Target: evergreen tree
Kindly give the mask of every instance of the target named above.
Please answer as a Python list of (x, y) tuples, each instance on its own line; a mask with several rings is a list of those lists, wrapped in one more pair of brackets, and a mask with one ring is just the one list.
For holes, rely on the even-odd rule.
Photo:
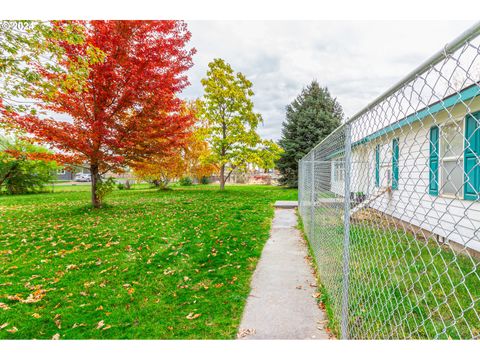
[(280, 183), (287, 186), (296, 187), (298, 182), (298, 161), (306, 154), (317, 144), (341, 124), (343, 117), (343, 111), (341, 105), (331, 95), (326, 87), (323, 88), (319, 86), (318, 82), (314, 80), (310, 85), (303, 89), (301, 93), (291, 104), (286, 107), (286, 119), (282, 125), (282, 137), (279, 143), (284, 151), (277, 163), (277, 167), (281, 174)]

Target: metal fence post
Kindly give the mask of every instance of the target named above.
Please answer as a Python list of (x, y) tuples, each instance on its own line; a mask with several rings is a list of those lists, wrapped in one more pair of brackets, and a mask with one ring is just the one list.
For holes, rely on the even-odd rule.
[(351, 173), (351, 125), (347, 124), (345, 127), (345, 150), (344, 167), (345, 171), (344, 182), (345, 191), (344, 200), (344, 230), (343, 253), (343, 277), (342, 300), (341, 332), (342, 339), (348, 339), (348, 320), (349, 290), (349, 266), (350, 248), (349, 250), (350, 242), (350, 201), (351, 191), (350, 187)]
[(314, 227), (315, 225), (314, 220), (315, 200), (315, 168), (314, 153), (312, 153), (311, 166), (311, 208), (310, 215), (311, 219), (310, 224), (310, 240), (314, 242)]
[(305, 168), (304, 161), (302, 158), (299, 163), (299, 174), (300, 178), (299, 179), (300, 181), (298, 185), (299, 197), (299, 211), (301, 216), (303, 216), (303, 211), (305, 191), (304, 192), (305, 184)]
[(301, 209), (302, 207), (302, 198), (303, 178), (303, 171), (302, 162), (301, 158), (298, 162), (297, 166), (298, 172), (297, 170), (298, 178), (298, 182), (297, 186), (298, 192), (298, 209)]

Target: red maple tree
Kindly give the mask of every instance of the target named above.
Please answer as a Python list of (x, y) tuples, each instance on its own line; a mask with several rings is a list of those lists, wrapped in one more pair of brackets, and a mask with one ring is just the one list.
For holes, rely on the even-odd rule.
[[(79, 162), (88, 163), (92, 177), (92, 206), (101, 207), (101, 200), (97, 191), (102, 175), (109, 171), (116, 171), (129, 164), (169, 150), (180, 145), (188, 133), (191, 123), (191, 115), (182, 110), (182, 101), (176, 96), (188, 83), (185, 73), (192, 65), (192, 56), (196, 50), (185, 48), (191, 35), (183, 21), (76, 21), (75, 25), (83, 29), (83, 42), (58, 42), (64, 52), (56, 67), (48, 63), (34, 65), (43, 80), (62, 85), (52, 89), (33, 93), (31, 97), (40, 101), (40, 108), (59, 114), (67, 114), (69, 119), (64, 121), (27, 114), (9, 115), (17, 127), (34, 136), (38, 141), (49, 144), (61, 153), (73, 155)], [(67, 86), (70, 78), (64, 69), (83, 68), (92, 46), (102, 54), (102, 60), (88, 64), (86, 79), (78, 86)], [(71, 26), (71, 21), (52, 22), (53, 27)]]

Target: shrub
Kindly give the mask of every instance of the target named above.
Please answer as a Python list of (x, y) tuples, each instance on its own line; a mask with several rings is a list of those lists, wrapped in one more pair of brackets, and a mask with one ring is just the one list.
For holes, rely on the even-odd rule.
[(22, 194), (40, 191), (44, 189), (44, 185), (53, 180), (58, 167), (54, 161), (37, 160), (31, 155), (38, 154), (47, 153), (46, 149), (23, 142), (19, 140), (15, 141), (0, 137), (0, 192), (5, 189), (7, 194)]
[(210, 181), (209, 177), (203, 176), (202, 178), (201, 176), (200, 182), (201, 184), (206, 185), (210, 183)]
[(115, 187), (115, 183), (114, 179), (111, 177), (106, 180), (102, 180), (98, 182), (96, 186), (97, 188), (97, 192), (100, 202), (103, 202), (104, 198), (113, 191), (114, 187)]
[(179, 180), (179, 184), (182, 186), (190, 186), (194, 183), (193, 182), (191, 178), (187, 176), (188, 177), (183, 177)]
[(129, 180), (126, 180), (124, 183), (120, 182), (117, 184), (117, 188), (120, 190), (129, 190), (131, 189), (131, 185)]

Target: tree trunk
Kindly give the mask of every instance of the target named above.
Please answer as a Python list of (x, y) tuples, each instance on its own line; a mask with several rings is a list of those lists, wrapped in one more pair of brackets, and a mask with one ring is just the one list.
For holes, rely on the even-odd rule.
[(98, 165), (94, 164), (92, 164), (90, 168), (91, 178), (91, 194), (92, 206), (95, 208), (100, 208), (102, 204), (101, 205), (101, 200), (97, 192), (97, 187), (100, 181), (100, 177), (99, 172)]
[[(224, 190), (225, 186), (225, 180), (226, 182), (225, 175), (225, 165), (223, 162), (220, 171), (220, 190)], [(222, 140), (224, 140), (225, 142), (226, 136), (226, 124), (224, 120), (224, 116), (222, 116)], [(225, 144), (223, 141), (221, 149), (221, 159), (223, 160), (225, 159), (226, 151)]]
[(224, 190), (225, 186), (225, 165), (222, 165), (220, 171), (220, 190)]

